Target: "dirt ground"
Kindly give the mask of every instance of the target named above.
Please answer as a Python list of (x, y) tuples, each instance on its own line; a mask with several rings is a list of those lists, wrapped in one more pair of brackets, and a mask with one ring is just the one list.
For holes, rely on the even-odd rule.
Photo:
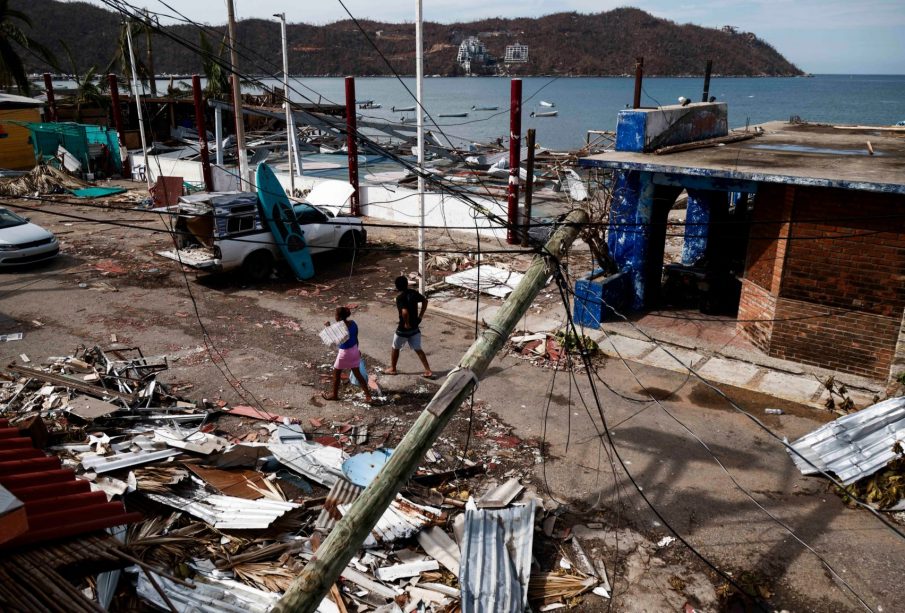
[[(687, 601), (703, 610), (755, 610), (749, 602), (732, 598), (726, 582), (678, 542), (657, 547), (672, 526), (702, 555), (766, 603), (765, 610), (854, 611), (863, 608), (821, 562), (737, 488), (691, 432), (700, 437), (750, 495), (824, 557), (873, 610), (895, 611), (905, 552), (902, 541), (868, 514), (847, 508), (821, 479), (801, 477), (780, 445), (700, 383), (678, 374), (630, 363), (598, 359), (591, 374), (598, 386), (600, 405), (628, 474), (603, 441), (601, 420), (585, 370), (569, 373), (533, 365), (513, 355), (499, 356), (476, 391), (474, 409), (462, 408), (434, 448), (448, 462), (487, 462), (488, 470), (476, 495), (490, 482), (517, 476), (544, 501), (546, 512), (557, 518), (550, 537), (535, 546), (543, 565), (556, 564), (566, 536), (579, 532), (607, 565), (615, 594), (612, 611), (681, 610)], [(62, 242), (62, 256), (47, 265), (0, 273), (0, 333), (24, 331), (24, 340), (0, 344), (2, 362), (69, 354), (79, 345), (108, 344), (114, 334), (119, 343), (140, 346), (145, 354), (168, 356), (170, 368), (162, 378), (184, 396), (255, 406), (309, 423), (367, 424), (371, 443), (394, 447), (438, 385), (419, 376), (418, 359), (404, 350), (398, 376), (384, 376), (395, 322), (393, 277), (417, 270), (417, 256), (404, 250), (415, 242), (415, 230), (369, 229), (370, 247), (351, 262), (331, 255), (315, 257), (316, 278), (302, 283), (283, 275), (259, 285), (248, 285), (236, 276), (184, 273), (178, 265), (153, 253), (173, 245), (157, 215), (60, 204), (28, 204), (32, 220), (55, 232)], [(362, 351), (383, 392), (375, 406), (365, 405), (354, 391), (344, 387), (340, 403), (322, 400), (334, 355), (316, 336), (338, 305), (349, 305), (359, 326)], [(427, 309), (423, 340), (435, 372), (441, 377), (453, 368), (474, 337), (475, 326)], [(727, 389), (733, 399), (759, 416), (781, 437), (795, 439), (832, 416), (742, 390)], [(474, 236), (428, 232), (427, 245), (433, 250), (474, 248)], [(609, 611), (610, 601), (588, 594), (575, 611)], [(53, 212), (96, 218), (133, 227), (104, 225), (56, 216)], [(629, 473), (659, 513), (655, 516), (629, 480)], [(587, 271), (587, 258), (574, 258), (573, 275)], [(764, 406), (785, 408), (785, 416), (763, 416)], [(651, 402), (644, 389), (654, 389), (661, 404)], [(224, 417), (219, 425), (226, 430), (236, 426)], [(528, 256), (519, 255), (516, 266), (527, 266)], [(555, 291), (542, 300), (557, 300)]]

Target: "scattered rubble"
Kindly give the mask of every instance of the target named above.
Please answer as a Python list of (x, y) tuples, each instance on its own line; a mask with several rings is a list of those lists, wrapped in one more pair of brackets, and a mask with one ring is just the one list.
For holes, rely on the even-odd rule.
[[(145, 356), (139, 348), (117, 345), (79, 349), (72, 355), (36, 360), (30, 365), (9, 364), (0, 387), (0, 414), (16, 437), (0, 438), (0, 442), (24, 440), (34, 445), (24, 457), (66, 469), (68, 477), (104, 505), (114, 505), (131, 526), (110, 543), (116, 574), (88, 576), (60, 598), (80, 598), (79, 611), (100, 605), (111, 610), (134, 610), (146, 604), (166, 610), (269, 611), (391, 454), (384, 437), (370, 441), (368, 425), (309, 418), (306, 423), (256, 407), (191, 401), (160, 380), (167, 370), (168, 358)], [(529, 467), (540, 458), (535, 441), (523, 441), (477, 401), (470, 412), (455, 419), (472, 419), (480, 464), (460, 454), (448, 436), (440, 436), (417, 472), (380, 519), (319, 611), (523, 611), (529, 602), (536, 611), (576, 605), (582, 598), (607, 599), (612, 590), (605, 565), (589, 538), (581, 542), (567, 529), (554, 529), (555, 509), (548, 510), (530, 484)], [(535, 540), (552, 543), (571, 561), (558, 566), (537, 561)], [(20, 456), (19, 448), (0, 445), (0, 463)], [(240, 427), (219, 428), (221, 418), (240, 421)], [(398, 418), (387, 414), (379, 419), (393, 428)], [(0, 486), (10, 482), (0, 470)], [(25, 500), (26, 516), (34, 511)]]

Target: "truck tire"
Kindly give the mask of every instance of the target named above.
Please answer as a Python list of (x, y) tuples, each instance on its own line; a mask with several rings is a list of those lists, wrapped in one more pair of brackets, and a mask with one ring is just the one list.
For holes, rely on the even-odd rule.
[(248, 255), (245, 259), (242, 266), (242, 271), (245, 278), (252, 282), (258, 283), (268, 280), (273, 270), (274, 259), (271, 253), (265, 250), (258, 250)]
[(340, 239), (338, 244), (339, 258), (345, 260), (359, 257), (359, 248), (364, 246), (364, 241), (360, 232), (352, 230), (345, 233)]

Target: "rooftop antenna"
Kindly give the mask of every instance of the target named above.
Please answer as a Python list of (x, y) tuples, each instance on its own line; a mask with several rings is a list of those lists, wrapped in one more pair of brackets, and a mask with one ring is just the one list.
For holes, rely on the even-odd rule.
[(712, 59), (708, 59), (706, 65), (703, 91), (702, 102), (708, 102), (710, 96), (709, 95), (711, 75), (713, 63)]

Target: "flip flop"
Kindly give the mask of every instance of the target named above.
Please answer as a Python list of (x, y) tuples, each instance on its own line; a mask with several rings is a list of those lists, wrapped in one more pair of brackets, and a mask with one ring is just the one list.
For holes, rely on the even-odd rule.
[(323, 399), (330, 401), (336, 401), (340, 399), (337, 397), (332, 396), (328, 396), (326, 392), (321, 392), (321, 395)]

